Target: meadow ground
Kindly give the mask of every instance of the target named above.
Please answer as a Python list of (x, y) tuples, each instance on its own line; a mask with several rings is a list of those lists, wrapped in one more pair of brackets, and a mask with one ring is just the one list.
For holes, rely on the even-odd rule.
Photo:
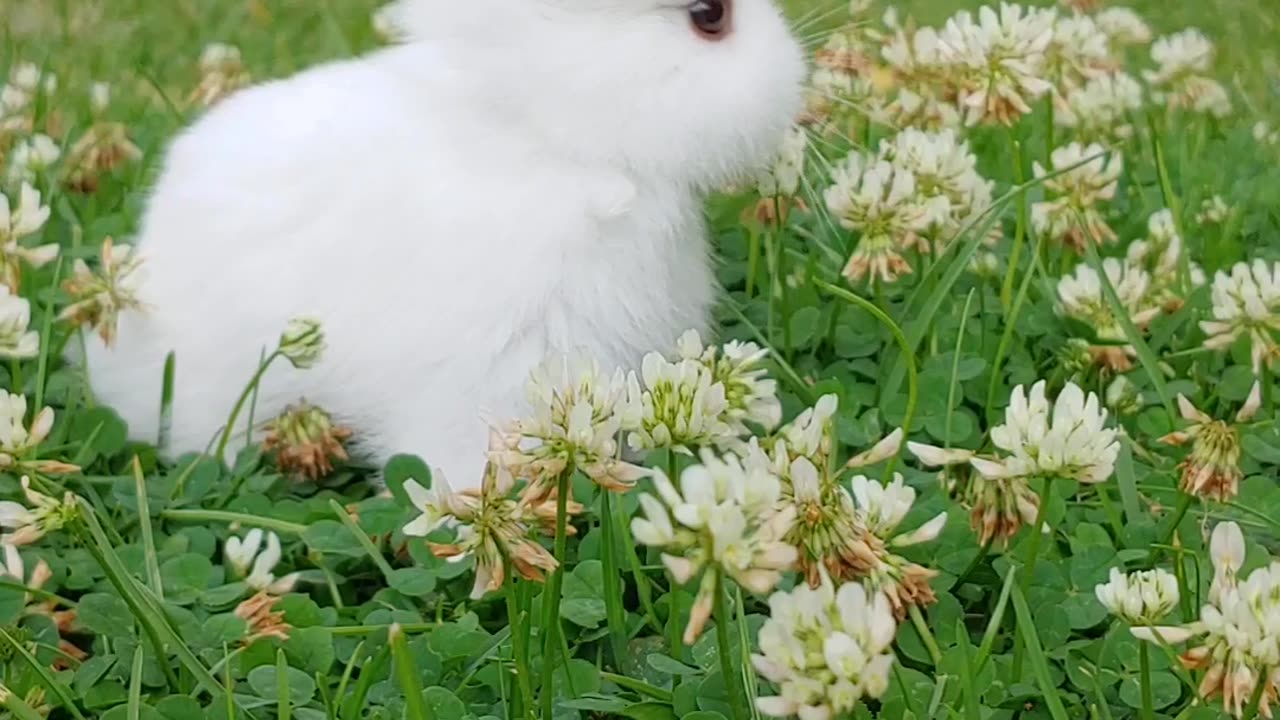
[[(1015, 56), (1027, 73), (1000, 86), (1029, 104), (965, 104), (991, 76), (926, 54), (920, 34), (894, 64), (879, 50), (896, 42), (875, 9), (851, 24), (847, 4), (793, 0), (792, 11), (819, 65), (804, 125), (766, 181), (708, 204), (722, 285), (721, 342), (758, 343), (767, 358), (735, 345), (653, 349), (686, 402), (653, 409), (662, 382), (647, 378), (636, 414), (622, 401), (595, 408), (595, 420), (645, 450), (656, 473), (628, 492), (603, 489), (584, 472), (541, 473), (512, 460), (526, 503), (491, 485), (476, 508), (454, 498), (455, 528), (434, 529), (431, 544), (409, 533), (440, 508), (422, 459), (399, 456), (382, 471), (391, 493), (379, 494), (341, 453), (348, 435), (315, 409), (268, 421), (268, 443), (243, 449), (232, 468), (201, 456), (163, 460), (152, 445), (129, 442), (119, 417), (94, 403), (81, 373), (56, 359), (83, 332), (109, 332), (117, 312), (131, 312), (128, 244), (167, 140), (228, 90), (378, 46), (373, 0), (2, 0), (0, 13), (0, 213), (0, 369), (9, 392), (0, 399), (0, 709), (16, 718), (592, 718), (732, 720), (770, 716), (903, 720), (1199, 720), (1271, 717), (1280, 703), (1280, 457), (1275, 365), (1280, 362), (1280, 22), (1274, 0), (1132, 3), (1157, 37), (1198, 26), (1215, 49), (1186, 34), (1173, 43), (1066, 17), (1046, 22), (1057, 42), (1037, 49), (1033, 19), (1008, 22), (1005, 44), (968, 34), (980, 59)], [(907, 0), (897, 14), (934, 27), (975, 1)], [(283, 337), (280, 362), (309, 360), (311, 331)], [(726, 393), (724, 406), (688, 402), (697, 385)], [(580, 469), (608, 460), (594, 444), (577, 448)], [(695, 452), (710, 444), (727, 453), (725, 462)], [(681, 435), (695, 417), (714, 430)]]

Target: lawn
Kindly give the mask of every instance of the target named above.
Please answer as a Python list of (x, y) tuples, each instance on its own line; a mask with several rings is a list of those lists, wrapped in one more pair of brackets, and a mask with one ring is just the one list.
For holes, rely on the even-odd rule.
[[(255, 417), (252, 379), (227, 424), (261, 431), (228, 465), (204, 454), (174, 458), (130, 437), (118, 414), (94, 401), (86, 373), (60, 358), (131, 311), (131, 240), (169, 139), (236, 87), (379, 47), (374, 0), (4, 0), (0, 15), (0, 249), (0, 519), (0, 713), (17, 718), (300, 718), (597, 718), (741, 720), (769, 717), (942, 720), (1199, 720), (1270, 717), (1280, 705), (1280, 387), (1280, 16), (1267, 0), (1132, 3), (1153, 33), (1102, 33), (1100, 20), (1044, 20), (1046, 47), (1021, 19), (1020, 45), (969, 37), (984, 61), (1006, 51), (1030, 68), (1014, 81), (949, 57), (927, 59), (915, 32), (982, 3), (911, 0), (893, 6), (915, 48), (912, 62), (892, 62), (895, 35), (875, 8), (853, 21), (846, 4), (792, 0), (788, 9), (818, 63), (803, 121), (771, 172), (707, 202), (722, 298), (715, 313), (720, 335), (653, 349), (652, 368), (630, 393), (603, 374), (589, 378), (596, 396), (552, 373), (543, 380), (553, 429), (572, 424), (563, 407), (591, 404), (594, 438), (552, 441), (529, 426), (513, 436), (545, 463), (509, 458), (477, 497), (444, 495), (422, 459), (403, 455), (376, 469), (345, 453), (353, 432), (314, 407), (273, 418)], [(291, 325), (266, 363), (323, 363), (322, 326)], [(1197, 26), (1215, 49), (1207, 56), (1197, 37), (1157, 38)], [(641, 452), (640, 469), (615, 456), (621, 444)], [(978, 96), (994, 76), (1005, 95)]]

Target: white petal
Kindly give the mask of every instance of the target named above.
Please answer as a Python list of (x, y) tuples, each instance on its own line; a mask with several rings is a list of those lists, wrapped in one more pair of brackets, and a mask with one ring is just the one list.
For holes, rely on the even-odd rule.
[(1182, 643), (1198, 634), (1195, 630), (1191, 628), (1172, 626), (1140, 626), (1130, 628), (1131, 634), (1138, 639), (1150, 642), (1158, 642), (1163, 641), (1170, 644)]
[(940, 513), (927, 523), (911, 533), (895, 537), (892, 542), (893, 546), (903, 547), (931, 541), (937, 538), (945, 525), (947, 517), (946, 511)]

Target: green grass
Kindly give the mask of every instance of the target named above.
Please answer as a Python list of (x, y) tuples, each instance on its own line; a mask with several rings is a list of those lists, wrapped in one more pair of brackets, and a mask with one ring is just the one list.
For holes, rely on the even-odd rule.
[[(56, 140), (65, 146), (89, 125), (88, 84), (101, 79), (116, 86), (110, 117), (125, 124), (144, 157), (106, 176), (94, 194), (71, 193), (54, 174), (38, 179), (54, 210), (38, 241), (62, 245), (64, 261), (24, 272), (22, 295), (30, 299), (44, 357), (0, 367), (8, 389), (56, 408), (57, 422), (37, 453), (82, 467), (73, 474), (34, 472), (34, 488), (55, 498), (74, 493), (64, 524), (21, 552), (29, 573), (42, 560), (51, 576), (29, 595), (8, 576), (0, 586), (0, 679), (4, 711), (18, 718), (225, 718), (341, 719), (537, 717), (550, 705), (556, 718), (754, 718), (742, 695), (771, 696), (776, 688), (749, 668), (769, 605), (731, 582), (714, 596), (716, 619), (691, 648), (675, 648), (699, 586), (673, 584), (656, 551), (636, 545), (627, 518), (637, 514), (637, 492), (606, 496), (582, 475), (563, 478), (586, 509), (570, 538), (533, 540), (566, 559), (557, 606), (540, 583), (509, 580), (480, 601), (471, 600), (473, 563), (447, 563), (401, 530), (416, 514), (402, 489), (406, 479), (428, 480), (423, 460), (400, 456), (383, 469), (390, 496), (367, 484), (368, 469), (347, 463), (316, 483), (289, 476), (272, 453), (248, 448), (231, 469), (205, 457), (163, 462), (153, 446), (128, 442), (119, 417), (92, 403), (81, 373), (58, 362), (56, 349), (77, 339), (52, 314), (69, 300), (57, 286), (76, 258), (93, 260), (104, 237), (129, 238), (168, 140), (197, 115), (184, 100), (198, 80), (197, 60), (206, 42), (235, 42), (255, 79), (275, 77), (378, 46), (369, 18), (374, 0), (5, 0), (0, 3), (0, 70), (27, 60), (58, 74), (61, 88), (39, 113), (61, 115)], [(1183, 600), (1164, 622), (1193, 621), (1213, 576), (1204, 531), (1228, 518), (1242, 525), (1250, 548), (1245, 573), (1280, 552), (1280, 447), (1273, 371), (1261, 374), (1267, 400), (1257, 416), (1241, 427), (1241, 494), (1225, 502), (1195, 500), (1177, 491), (1184, 450), (1157, 441), (1184, 423), (1170, 412), (1179, 393), (1216, 418), (1230, 421), (1255, 382), (1246, 344), (1205, 353), (1198, 325), (1212, 305), (1206, 288), (1143, 327), (1127, 321), (1110, 340), (1055, 313), (1057, 279), (1080, 263), (1096, 265), (1144, 235), (1151, 212), (1176, 207), (1189, 255), (1209, 273), (1252, 259), (1280, 260), (1280, 148), (1256, 144), (1250, 129), (1260, 119), (1280, 126), (1280, 19), (1269, 0), (1187, 3), (1134, 0), (1159, 34), (1195, 24), (1219, 45), (1215, 75), (1233, 86), (1238, 112), (1222, 122), (1155, 111), (1133, 120), (1140, 137), (1121, 145), (1128, 168), (1104, 214), (1121, 241), (1080, 255), (1036, 236), (1020, 215), (1047, 192), (1029, 169), (1046, 155), (1047, 115), (1041, 107), (1013, 130), (980, 128), (967, 132), (979, 166), (1002, 200), (936, 259), (910, 254), (917, 271), (890, 284), (849, 283), (839, 271), (859, 237), (833, 224), (816, 192), (778, 228), (742, 220), (757, 197), (721, 197), (708, 204), (725, 298), (718, 313), (723, 337), (767, 344), (788, 421), (828, 392), (840, 397), (829, 467), (836, 468), (898, 426), (915, 441), (992, 453), (989, 429), (1000, 422), (1012, 387), (1045, 378), (1055, 396), (1069, 379), (1103, 396), (1116, 373), (1070, 358), (1070, 340), (1132, 344), (1135, 404), (1108, 420), (1127, 436), (1113, 477), (1098, 485), (1037, 478), (1047, 535), (1021, 529), (1007, 544), (981, 544), (967, 517), (978, 486), (967, 471), (928, 471), (905, 451), (837, 478), (904, 476), (918, 497), (901, 527), (910, 531), (943, 511), (950, 519), (937, 539), (899, 550), (906, 560), (934, 571), (936, 601), (899, 623), (892, 649), (897, 660), (885, 693), (846, 715), (857, 720), (1219, 718), (1218, 704), (1195, 701), (1202, 670), (1185, 670), (1157, 645), (1145, 651), (1093, 596), (1112, 568), (1164, 567), (1177, 575)], [(296, 586), (246, 620), (251, 592), (223, 555), (226, 540), (251, 528), (278, 531), (285, 552), (276, 576), (300, 572)], [(825, 166), (865, 140), (880, 141), (890, 130), (858, 125), (855, 139), (831, 137), (804, 177), (818, 192), (830, 181)], [(966, 269), (992, 226), (1005, 230), (994, 251), (1009, 274), (983, 280)], [(935, 24), (970, 1), (904, 0), (897, 11)], [(1194, 220), (1202, 199), (1220, 194), (1235, 210), (1225, 225), (1202, 227)], [(0, 460), (0, 498), (23, 502), (19, 470)], [(815, 18), (845, 5), (793, 0), (792, 16)], [(692, 462), (658, 451), (649, 463), (662, 469)], [(1110, 284), (1100, 296), (1108, 311), (1123, 303)], [(803, 581), (789, 572), (780, 588)]]

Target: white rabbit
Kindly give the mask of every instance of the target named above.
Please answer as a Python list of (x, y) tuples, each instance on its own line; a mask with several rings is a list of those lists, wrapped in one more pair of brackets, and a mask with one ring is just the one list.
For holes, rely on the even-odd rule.
[(747, 176), (769, 160), (800, 105), (804, 55), (771, 0), (401, 0), (391, 17), (406, 34), (402, 43), (358, 59), (335, 62), (239, 92), (218, 104), (173, 143), (141, 226), (138, 248), (148, 273), (139, 295), (148, 310), (122, 318), (115, 348), (90, 339), (86, 358), (97, 397), (121, 413), (138, 439), (154, 439), (158, 427), (162, 366), (170, 349), (177, 353), (171, 451), (206, 450), (265, 349), (273, 347), (289, 318), (306, 315), (322, 320), (329, 346), (320, 364), (306, 371), (277, 362), (261, 381), (257, 417), (267, 418), (305, 397), (356, 430), (369, 459), (380, 462), (397, 452), (417, 453), (461, 488), (478, 486), (485, 460), (487, 418), (503, 419), (522, 411), (527, 373), (549, 353), (585, 349), (606, 366), (635, 367), (645, 351), (671, 349), (682, 330), (706, 327), (715, 290), (701, 207), (705, 192)]

